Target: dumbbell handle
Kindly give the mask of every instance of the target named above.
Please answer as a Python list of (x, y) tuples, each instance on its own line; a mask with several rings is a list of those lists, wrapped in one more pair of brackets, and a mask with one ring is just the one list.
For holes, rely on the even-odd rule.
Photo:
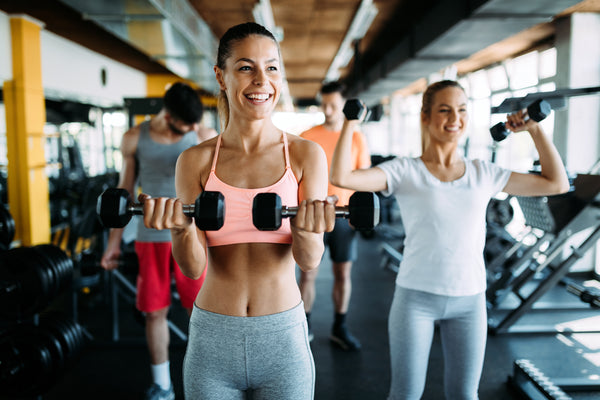
[[(284, 217), (295, 217), (297, 214), (299, 208), (298, 207), (294, 207), (282, 206), (281, 212), (281, 216)], [(350, 213), (348, 207), (342, 207), (339, 206), (335, 207), (335, 217), (338, 218), (349, 218)]]
[[(128, 204), (127, 211), (135, 215), (144, 215), (143, 208), (143, 204), (139, 203), (133, 203), (129, 205)], [(195, 204), (184, 204), (183, 207), (183, 212), (186, 216), (190, 217), (194, 217), (195, 215)]]

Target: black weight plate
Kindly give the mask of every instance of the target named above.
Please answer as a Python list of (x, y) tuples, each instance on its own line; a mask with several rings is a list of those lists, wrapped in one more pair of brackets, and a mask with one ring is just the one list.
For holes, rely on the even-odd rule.
[(0, 245), (6, 249), (8, 249), (10, 245), (14, 238), (15, 232), (15, 224), (14, 220), (9, 212), (4, 205), (0, 203)]
[(41, 337), (39, 328), (28, 323), (11, 326), (0, 335), (0, 359), (3, 361), (0, 366), (0, 385), (3, 394), (21, 397), (32, 397), (44, 393), (52, 384), (55, 379), (53, 353), (48, 347), (48, 343)]
[(4, 285), (10, 285), (14, 283), (18, 285), (18, 289), (16, 293), (11, 293), (9, 297), (16, 300), (16, 302), (0, 302), (0, 316), (11, 319), (21, 318), (30, 316), (37, 312), (47, 305), (48, 294), (52, 290), (50, 277), (43, 262), (36, 253), (29, 248), (15, 248), (2, 253), (2, 268), (5, 269), (2, 273), (5, 277)]

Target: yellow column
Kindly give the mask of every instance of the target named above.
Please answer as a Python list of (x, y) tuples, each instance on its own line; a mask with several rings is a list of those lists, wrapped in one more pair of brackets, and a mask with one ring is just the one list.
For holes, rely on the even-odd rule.
[(45, 108), (41, 67), (41, 46), (40, 33), (44, 24), (27, 16), (19, 15), (10, 17), (12, 45), (13, 80), (4, 82), (4, 99), (6, 112), (8, 173), (8, 199), (11, 213), (15, 219), (16, 233), (15, 239), (25, 246), (49, 243), (51, 234), (50, 223), (48, 179), (45, 170), (46, 162), (44, 148), (46, 139), (43, 130), (45, 122)]

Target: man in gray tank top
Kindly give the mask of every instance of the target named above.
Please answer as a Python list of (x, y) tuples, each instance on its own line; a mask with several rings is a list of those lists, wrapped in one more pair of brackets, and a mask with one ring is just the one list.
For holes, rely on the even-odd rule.
[[(127, 189), (135, 199), (136, 186), (153, 197), (176, 197), (175, 186), (175, 169), (177, 158), (183, 151), (216, 134), (214, 130), (199, 129), (203, 110), (198, 94), (186, 84), (174, 83), (165, 94), (163, 107), (159, 113), (149, 120), (133, 127), (124, 134), (121, 144), (123, 163), (118, 187)], [(175, 399), (171, 381), (168, 349), (169, 335), (167, 316), (171, 300), (171, 277), (174, 277), (182, 306), (190, 313), (196, 296), (204, 280), (204, 276), (196, 280), (184, 277), (172, 256), (170, 230), (156, 230), (145, 228), (139, 217), (135, 247), (139, 263), (137, 282), (136, 307), (146, 315), (146, 338), (150, 355), (153, 384), (146, 393), (146, 399)], [(111, 229), (106, 249), (101, 260), (101, 266), (109, 271), (118, 267), (123, 229)]]

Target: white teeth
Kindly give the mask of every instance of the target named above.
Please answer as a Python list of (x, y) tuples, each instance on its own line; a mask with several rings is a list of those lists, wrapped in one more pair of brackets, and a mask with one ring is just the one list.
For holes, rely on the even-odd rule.
[(246, 96), (247, 98), (255, 100), (266, 100), (269, 98), (269, 94), (250, 94)]

